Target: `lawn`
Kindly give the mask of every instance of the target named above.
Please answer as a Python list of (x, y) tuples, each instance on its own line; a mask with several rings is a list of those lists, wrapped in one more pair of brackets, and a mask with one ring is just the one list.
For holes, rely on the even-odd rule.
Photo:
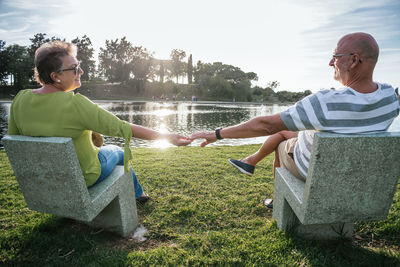
[(72, 220), (28, 210), (4, 151), (0, 151), (0, 265), (35, 266), (196, 266), (202, 265), (249, 266), (400, 266), (400, 185), (397, 191), (387, 220), (357, 224), (353, 239), (330, 242), (308, 241), (279, 231), (272, 217), (272, 213), (263, 206), (263, 199), (273, 195), (272, 163), (273, 159), (272, 155), (263, 160), (257, 168), (254, 176), (250, 177), (241, 174), (228, 163), (227, 158), (241, 158), (257, 149), (258, 145), (232, 146), (202, 148), (198, 147), (170, 148), (165, 150), (141, 148), (133, 149), (135, 171), (145, 190), (152, 198), (150, 202), (138, 207), (140, 222), (148, 231), (147, 238), (143, 243), (130, 238), (125, 238), (97, 229), (90, 228)]

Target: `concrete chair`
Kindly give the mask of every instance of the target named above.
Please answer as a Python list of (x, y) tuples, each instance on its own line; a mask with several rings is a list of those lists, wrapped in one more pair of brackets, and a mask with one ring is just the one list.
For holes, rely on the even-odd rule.
[(352, 237), (354, 222), (360, 221), (381, 220), (386, 218), (393, 199), (400, 174), (400, 133), (385, 133), (346, 135), (320, 132), (315, 134), (310, 161), (307, 178), (305, 183), (296, 178), (286, 168), (277, 168), (275, 174), (274, 197), (274, 205), (273, 216), (276, 220), (279, 229), (285, 231), (292, 229), (297, 234), (306, 238), (315, 239), (334, 239), (344, 237)]
[(135, 230), (138, 224), (134, 187), (131, 173), (124, 174), (123, 166), (117, 166), (108, 178), (91, 188), (86, 187), (74, 146), (71, 138), (57, 137), (40, 137), (14, 136), (5, 136), (2, 140), (8, 157), (26, 202), (29, 208), (37, 211), (74, 219), (95, 227), (101, 227), (125, 237)]

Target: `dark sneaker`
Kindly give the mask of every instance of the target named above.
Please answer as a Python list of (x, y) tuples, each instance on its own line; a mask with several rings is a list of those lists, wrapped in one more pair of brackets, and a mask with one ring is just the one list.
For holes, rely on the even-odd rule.
[(242, 162), (238, 160), (235, 160), (231, 158), (230, 157), (229, 161), (232, 165), (243, 173), (247, 175), (251, 176), (255, 173), (254, 172), (255, 167), (252, 165)]
[(273, 199), (265, 199), (264, 201), (264, 205), (269, 209), (273, 209)]
[(136, 197), (136, 202), (140, 204), (143, 204), (150, 200), (150, 197), (146, 194), (144, 193), (143, 195), (137, 198)]

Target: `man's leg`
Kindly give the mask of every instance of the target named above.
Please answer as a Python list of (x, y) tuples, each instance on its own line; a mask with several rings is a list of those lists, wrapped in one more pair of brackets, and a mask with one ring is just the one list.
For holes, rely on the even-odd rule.
[(241, 171), (241, 172), (251, 176), (254, 172), (255, 167), (259, 161), (260, 161), (265, 157), (273, 152), (278, 146), (282, 141), (289, 139), (298, 135), (296, 132), (286, 131), (282, 131), (270, 136), (269, 136), (257, 152), (241, 160), (229, 159), (229, 161), (233, 166)]
[[(278, 167), (284, 167), (286, 168), (294, 175), (299, 179), (303, 181), (305, 181), (305, 180), (300, 174), (297, 169), (296, 165), (293, 158), (293, 151), (295, 146), (297, 142), (297, 137), (295, 137), (284, 141), (279, 144), (275, 151), (275, 155), (273, 177), (275, 181), (275, 168)], [(272, 209), (273, 207), (273, 199), (265, 199), (264, 201), (264, 205), (268, 208)]]
[[(276, 167), (283, 167), (287, 169), (297, 178), (305, 182), (305, 180), (301, 175), (298, 170), (294, 160), (293, 153), (295, 146), (297, 142), (297, 137), (296, 137), (283, 141), (278, 147), (277, 150), (278, 153), (276, 153), (277, 157)], [(274, 162), (274, 166), (275, 168), (275, 164)]]
[(258, 151), (251, 155), (241, 160), (241, 161), (254, 166), (265, 157), (273, 152), (278, 146), (282, 141), (292, 138), (297, 136), (297, 132), (285, 131), (281, 131), (268, 137)]

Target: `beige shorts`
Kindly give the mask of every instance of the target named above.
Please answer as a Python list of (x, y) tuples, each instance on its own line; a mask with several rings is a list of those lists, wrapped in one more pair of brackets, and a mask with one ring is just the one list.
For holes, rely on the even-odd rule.
[(300, 174), (297, 169), (293, 156), (293, 152), (298, 139), (299, 138), (295, 137), (284, 141), (279, 144), (278, 149), (280, 165), (281, 167), (285, 167), (287, 169), (300, 180), (305, 181), (305, 180)]

